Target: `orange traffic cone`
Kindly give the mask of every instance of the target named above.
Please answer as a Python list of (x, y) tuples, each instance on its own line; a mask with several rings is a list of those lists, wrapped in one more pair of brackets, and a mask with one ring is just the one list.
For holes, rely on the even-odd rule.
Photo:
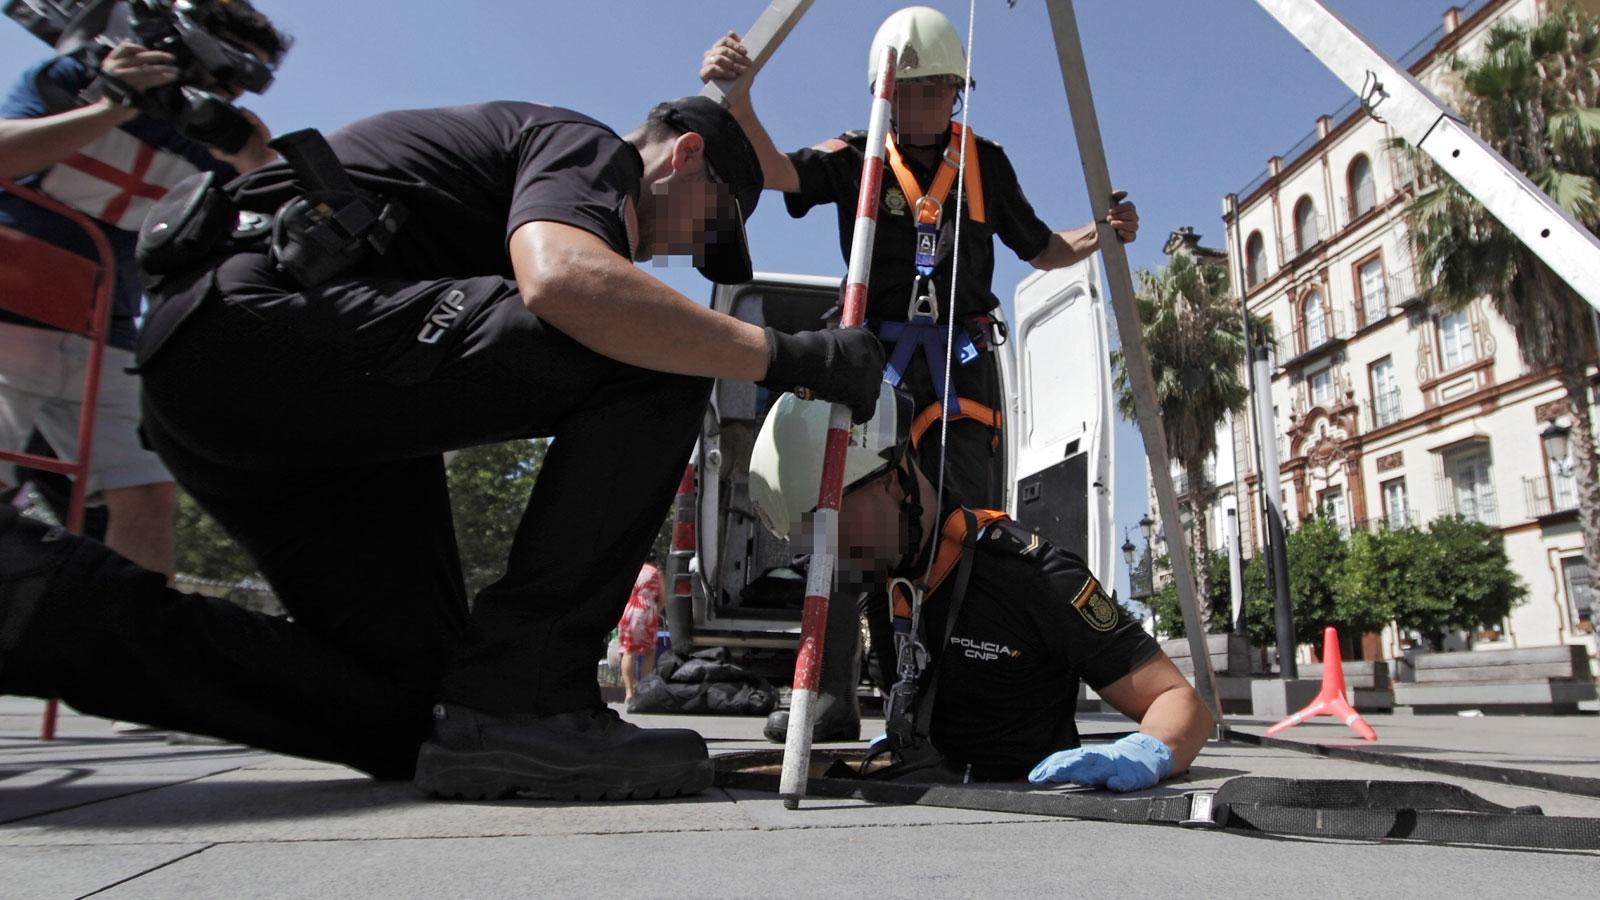
[(1321, 689), (1315, 699), (1305, 707), (1267, 730), (1266, 735), (1270, 736), (1319, 715), (1329, 715), (1339, 718), (1363, 738), (1369, 741), (1377, 741), (1377, 734), (1361, 717), (1346, 700), (1346, 688), (1342, 670), (1342, 662), (1336, 630), (1332, 626), (1325, 628), (1325, 640)]

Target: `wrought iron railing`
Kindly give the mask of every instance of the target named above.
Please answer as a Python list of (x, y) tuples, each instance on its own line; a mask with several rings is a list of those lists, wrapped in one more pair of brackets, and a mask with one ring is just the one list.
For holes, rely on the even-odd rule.
[(1555, 473), (1549, 477), (1537, 476), (1523, 479), (1525, 501), (1528, 518), (1536, 518), (1577, 509), (1577, 495), (1575, 479), (1569, 474)]

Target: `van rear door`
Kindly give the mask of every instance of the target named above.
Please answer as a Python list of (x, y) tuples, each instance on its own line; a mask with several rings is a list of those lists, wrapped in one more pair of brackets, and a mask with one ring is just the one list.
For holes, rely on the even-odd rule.
[(1034, 528), (1054, 544), (1079, 554), (1100, 578), (1109, 579), (1114, 571), (1113, 476), (1113, 410), (1108, 331), (1097, 255), (1068, 268), (1034, 274), (1018, 284), (1008, 351), (1002, 357), (1009, 406), (1006, 417), (1010, 480), (1006, 509), (1020, 522)]

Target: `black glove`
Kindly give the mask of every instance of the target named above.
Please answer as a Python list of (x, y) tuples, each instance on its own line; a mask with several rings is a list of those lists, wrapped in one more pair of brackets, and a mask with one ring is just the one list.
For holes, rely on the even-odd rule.
[(769, 350), (769, 364), (766, 376), (759, 384), (772, 390), (791, 391), (802, 388), (810, 390), (816, 398), (847, 405), (856, 424), (868, 421), (875, 411), (885, 364), (884, 352), (877, 338), (866, 327), (829, 329), (788, 334), (766, 327)]

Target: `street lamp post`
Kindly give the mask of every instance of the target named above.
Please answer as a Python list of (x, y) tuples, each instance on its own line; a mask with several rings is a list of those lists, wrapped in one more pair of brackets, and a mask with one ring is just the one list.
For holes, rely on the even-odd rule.
[[(1132, 529), (1125, 529), (1125, 540), (1121, 548), (1129, 574), (1130, 600), (1149, 606), (1153, 595), (1152, 564), (1150, 545), (1154, 523), (1147, 513), (1138, 523), (1144, 542), (1144, 550), (1142, 561), (1138, 555), (1138, 549), (1131, 540), (1129, 533)], [(1155, 616), (1153, 607), (1151, 607), (1152, 622)]]

